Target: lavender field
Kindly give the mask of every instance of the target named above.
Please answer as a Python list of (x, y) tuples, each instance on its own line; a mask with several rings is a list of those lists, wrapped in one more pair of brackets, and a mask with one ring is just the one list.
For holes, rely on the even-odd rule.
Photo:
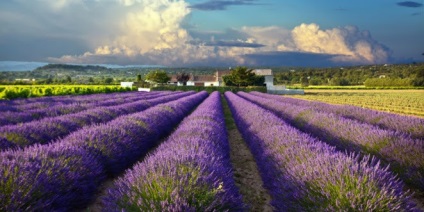
[[(424, 119), (410, 116), (399, 115), (351, 106), (332, 105), (255, 92), (227, 92), (222, 95), (218, 92), (176, 92), (162, 91), (148, 93), (140, 92), (35, 98), (0, 101), (0, 211), (254, 211), (258, 208), (266, 208), (276, 211), (421, 211), (424, 191)], [(271, 200), (267, 201), (252, 200), (246, 196), (258, 191), (252, 189), (246, 191), (248, 175), (240, 175), (240, 165), (245, 161), (233, 155), (234, 142), (242, 142), (257, 167), (258, 177), (252, 181), (263, 188)], [(233, 130), (240, 134), (238, 141), (234, 141)], [(236, 125), (232, 130), (229, 121)]]

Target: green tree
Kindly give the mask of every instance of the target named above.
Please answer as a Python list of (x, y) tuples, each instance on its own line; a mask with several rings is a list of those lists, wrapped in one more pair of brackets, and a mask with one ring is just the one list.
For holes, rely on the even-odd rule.
[(304, 76), (302, 76), (300, 80), (302, 86), (306, 87), (309, 86), (309, 81), (308, 77)]
[(113, 78), (109, 77), (107, 79), (106, 77), (104, 81), (106, 84), (110, 84), (114, 81)]
[(65, 81), (65, 82), (70, 83), (72, 82), (72, 80), (71, 76), (67, 75)]
[(137, 77), (137, 82), (141, 82), (142, 80), (141, 74), (138, 74)]
[(161, 70), (153, 70), (146, 74), (145, 79), (149, 82), (158, 83), (162, 84), (163, 83), (167, 83), (170, 79), (170, 78), (166, 73), (165, 71)]
[(46, 79), (46, 84), (52, 84), (53, 82), (53, 78), (49, 77)]
[(248, 69), (247, 67), (240, 67), (240, 66), (233, 69), (232, 69), (229, 75), (223, 77), (223, 79), (226, 85), (231, 86), (231, 85), (235, 85), (239, 87), (253, 85), (258, 81), (255, 74), (252, 69)]
[(413, 81), (413, 85), (416, 86), (424, 86), (424, 68), (420, 68), (422, 69), (418, 69), (416, 72), (416, 76), (414, 80)]

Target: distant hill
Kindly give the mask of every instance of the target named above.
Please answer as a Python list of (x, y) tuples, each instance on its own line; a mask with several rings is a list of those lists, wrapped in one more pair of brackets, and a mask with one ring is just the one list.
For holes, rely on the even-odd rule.
[(71, 69), (75, 68), (76, 69), (80, 69), (79, 66), (89, 68), (87, 69), (91, 69), (94, 67), (100, 67), (114, 69), (138, 68), (165, 68), (164, 66), (150, 65), (125, 65), (103, 64), (86, 64), (88, 65), (80, 64), (51, 64), (43, 62), (36, 62), (16, 61), (0, 61), (0, 71), (30, 71), (34, 70), (38, 68), (47, 69), (54, 68)]
[(97, 65), (78, 65), (60, 64), (49, 64), (37, 68), (33, 71), (50, 70), (61, 70), (66, 71), (64, 70), (73, 71), (105, 71), (109, 69), (105, 67)]
[(38, 62), (30, 62), (12, 61), (0, 61), (0, 71), (30, 71), (42, 66), (46, 65), (48, 63)]

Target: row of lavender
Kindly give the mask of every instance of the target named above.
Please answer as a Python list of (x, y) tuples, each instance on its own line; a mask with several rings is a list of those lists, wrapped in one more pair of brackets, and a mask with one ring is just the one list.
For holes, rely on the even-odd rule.
[(280, 100), (276, 100), (272, 98), (265, 98), (241, 92), (240, 91), (239, 95), (277, 114), (282, 118), (304, 132), (308, 133), (344, 151), (359, 153), (371, 154), (377, 157), (386, 164), (390, 164), (391, 170), (397, 174), (407, 183), (424, 192), (424, 141), (412, 138), (407, 134), (397, 132), (392, 130), (382, 129), (377, 126), (342, 117), (334, 113), (329, 113), (315, 110), (311, 107), (291, 104)]
[(59, 101), (51, 103), (36, 103), (35, 109), (23, 109), (16, 111), (4, 111), (0, 112), (0, 127), (2, 126), (28, 122), (36, 120), (47, 117), (52, 117), (74, 113), (80, 112), (86, 110), (93, 108), (99, 107), (114, 106), (147, 98), (152, 97), (158, 97), (162, 95), (166, 95), (170, 93), (165, 92), (157, 93), (133, 93), (127, 94), (123, 96), (119, 96), (119, 94), (112, 94), (106, 97), (103, 95), (96, 96), (92, 94), (92, 98), (88, 99), (83, 99), (87, 101), (75, 101), (69, 104), (65, 102), (61, 102)]
[(144, 160), (137, 164), (122, 177), (115, 181), (114, 186), (103, 199), (103, 206), (110, 211), (228, 211), (238, 211), (244, 209), (241, 197), (235, 185), (229, 156), (229, 145), (225, 125), (223, 111), (219, 93), (215, 91), (190, 116), (186, 117), (173, 134), (150, 155)]
[(336, 149), (299, 131), (269, 111), (228, 91), (225, 94), (237, 126), (255, 157), (265, 185), (273, 198), (272, 205), (279, 211), (392, 211), (413, 210), (413, 206), (410, 202), (409, 194), (404, 192), (402, 183), (398, 180), (385, 168), (381, 166), (377, 160), (368, 156), (361, 158), (354, 154), (344, 154), (335, 150)]
[(68, 104), (79, 103), (83, 102), (84, 103), (88, 103), (97, 101), (101, 101), (103, 99), (112, 97), (119, 97), (124, 98), (134, 96), (138, 92), (127, 92), (125, 93), (121, 93), (121, 95), (115, 93), (109, 94), (96, 94), (73, 96), (63, 96), (45, 97), (29, 98), (25, 99), (5, 100), (0, 100), (0, 109), (3, 111), (10, 111), (14, 112), (26, 110), (37, 109), (48, 107), (51, 105), (60, 104)]
[(201, 92), (183, 97), (177, 100), (155, 106), (144, 111), (119, 117), (111, 122), (90, 127), (77, 131), (58, 141), (47, 145), (37, 145), (20, 150), (6, 151), (0, 153), (0, 211), (66, 211), (84, 208), (92, 200), (100, 184), (109, 176), (115, 176), (121, 173), (149, 152), (161, 139), (172, 131), (174, 127), (209, 95), (205, 92)]
[(0, 151), (12, 148), (21, 148), (36, 144), (44, 144), (52, 142), (56, 139), (67, 135), (72, 132), (93, 124), (108, 122), (120, 116), (141, 111), (158, 104), (171, 101), (195, 93), (193, 92), (186, 92), (182, 93), (177, 93), (165, 96), (161, 93), (154, 94), (140, 100), (115, 106), (99, 107), (82, 111), (77, 113), (64, 115), (55, 117), (48, 117), (43, 119), (16, 125), (8, 125), (0, 128)]
[(310, 101), (291, 98), (257, 92), (251, 92), (251, 94), (266, 98), (275, 100), (294, 105), (311, 108), (315, 110), (327, 113), (333, 113), (337, 115), (342, 117), (356, 120), (366, 123), (379, 126), (384, 129), (394, 130), (395, 131), (411, 135), (411, 137), (420, 139), (424, 139), (424, 119), (416, 117), (399, 115), (385, 112), (362, 108), (360, 107), (348, 105), (334, 105), (316, 101)]

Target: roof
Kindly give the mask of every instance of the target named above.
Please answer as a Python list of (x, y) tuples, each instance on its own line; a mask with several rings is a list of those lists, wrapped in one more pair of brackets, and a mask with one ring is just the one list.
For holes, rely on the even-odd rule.
[(224, 71), (220, 70), (222, 71), (216, 71), (216, 75), (219, 77), (221, 77), (225, 75), (229, 75), (231, 71), (229, 70), (222, 70)]
[(194, 76), (194, 80), (192, 81), (199, 82), (214, 82), (216, 81), (216, 77), (213, 75), (197, 75), (199, 76)]
[(270, 69), (255, 69), (252, 71), (254, 71), (256, 75), (262, 76), (266, 76), (273, 75), (272, 72), (272, 70)]
[[(190, 74), (190, 77), (188, 81), (199, 82), (215, 82), (216, 80), (216, 76), (214, 75), (199, 75), (195, 76), (192, 74)], [(178, 82), (177, 77), (177, 75), (170, 75), (171, 79), (170, 78), (170, 82)]]
[[(175, 74), (173, 75), (169, 75), (167, 76), (171, 77), (170, 82), (178, 82), (177, 76), (179, 76)], [(192, 73), (188, 74), (190, 75), (189, 81), (193, 81), (193, 79), (194, 77)]]
[(177, 75), (169, 75), (167, 76), (171, 77), (170, 82), (177, 82), (178, 80), (177, 79)]

